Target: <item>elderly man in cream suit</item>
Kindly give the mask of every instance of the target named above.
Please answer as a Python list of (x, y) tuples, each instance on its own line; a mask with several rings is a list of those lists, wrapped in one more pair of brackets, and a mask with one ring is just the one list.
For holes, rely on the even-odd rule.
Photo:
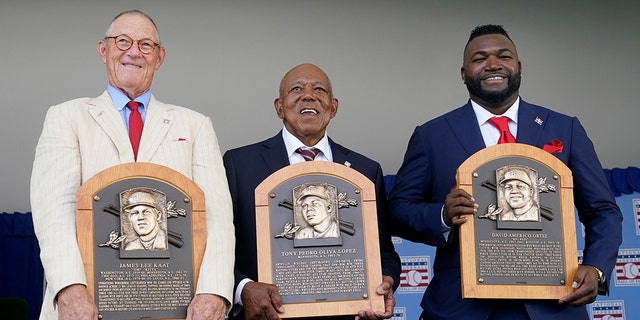
[(114, 18), (105, 37), (98, 42), (98, 53), (106, 66), (109, 82), (108, 90), (96, 98), (80, 98), (51, 107), (47, 113), (36, 151), (31, 181), (31, 202), (35, 229), (41, 249), (41, 258), (45, 271), (47, 287), (40, 319), (97, 319), (97, 309), (86, 288), (86, 280), (75, 232), (75, 194), (78, 187), (97, 173), (114, 165), (136, 161), (127, 130), (129, 111), (124, 105), (131, 99), (142, 104), (142, 117), (144, 124), (137, 157), (138, 162), (151, 162), (169, 167), (192, 179), (204, 192), (206, 200), (207, 243), (195, 296), (188, 308), (187, 319), (223, 319), (229, 310), (233, 287), (234, 240), (231, 202), (217, 139), (210, 119), (192, 110), (160, 102), (149, 92), (153, 75), (163, 62), (166, 53), (160, 42), (156, 26), (149, 16), (136, 10), (121, 13)]

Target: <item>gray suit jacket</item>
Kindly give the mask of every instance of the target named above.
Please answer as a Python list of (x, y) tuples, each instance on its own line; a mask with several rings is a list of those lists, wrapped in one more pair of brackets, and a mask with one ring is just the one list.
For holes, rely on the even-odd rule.
[[(61, 289), (72, 284), (87, 284), (75, 233), (76, 191), (80, 185), (99, 172), (115, 165), (135, 161), (127, 131), (120, 115), (115, 109), (107, 91), (97, 98), (82, 98), (69, 101), (52, 107), (48, 110), (36, 150), (31, 181), (31, 209), (33, 213), (34, 226), (41, 250), (41, 258), (45, 271), (47, 287), (40, 319), (57, 319), (54, 298)], [(192, 179), (204, 192), (206, 200), (207, 247), (203, 260), (196, 292), (217, 294), (232, 302), (233, 284), (234, 240), (231, 199), (216, 135), (210, 119), (200, 113), (181, 107), (158, 102), (152, 95), (148, 107), (137, 162), (148, 162), (167, 166)]]

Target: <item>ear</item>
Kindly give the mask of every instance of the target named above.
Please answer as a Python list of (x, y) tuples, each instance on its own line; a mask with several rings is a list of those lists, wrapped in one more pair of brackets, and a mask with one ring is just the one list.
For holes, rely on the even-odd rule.
[(280, 119), (284, 119), (284, 112), (281, 100), (279, 99), (281, 98), (276, 98), (274, 101), (274, 107), (277, 114)]
[(520, 60), (518, 60), (518, 64), (520, 73), (522, 74), (522, 64)]
[(335, 117), (337, 113), (339, 105), (339, 102), (337, 98), (332, 98), (331, 102), (332, 108), (331, 114), (331, 118)]
[(464, 67), (461, 67), (460, 71), (461, 73), (461, 78), (464, 84), (465, 83), (466, 85), (465, 71)]
[(103, 63), (106, 63), (106, 45), (107, 45), (105, 40), (101, 39), (98, 43), (97, 48), (98, 53)]
[(159, 70), (160, 67), (165, 59), (166, 51), (165, 47), (159, 47), (158, 50), (159, 48), (158, 58), (156, 62), (155, 70)]

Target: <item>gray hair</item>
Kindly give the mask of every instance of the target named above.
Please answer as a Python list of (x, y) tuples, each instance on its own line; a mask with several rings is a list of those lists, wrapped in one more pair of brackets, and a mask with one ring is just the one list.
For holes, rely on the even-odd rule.
[(157, 25), (155, 23), (151, 17), (145, 13), (137, 9), (133, 9), (133, 10), (124, 11), (116, 15), (112, 20), (105, 34), (106, 37), (112, 36), (111, 34), (113, 29), (113, 25), (116, 20), (121, 17), (125, 15), (133, 14), (142, 16), (148, 19), (153, 25), (156, 31), (156, 37), (159, 44), (160, 42), (159, 33)]

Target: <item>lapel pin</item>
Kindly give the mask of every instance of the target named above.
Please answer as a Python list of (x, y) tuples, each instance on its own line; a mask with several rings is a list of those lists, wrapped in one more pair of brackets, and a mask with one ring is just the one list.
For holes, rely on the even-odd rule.
[(536, 123), (539, 125), (542, 125), (544, 121), (538, 117), (536, 117), (534, 121)]

